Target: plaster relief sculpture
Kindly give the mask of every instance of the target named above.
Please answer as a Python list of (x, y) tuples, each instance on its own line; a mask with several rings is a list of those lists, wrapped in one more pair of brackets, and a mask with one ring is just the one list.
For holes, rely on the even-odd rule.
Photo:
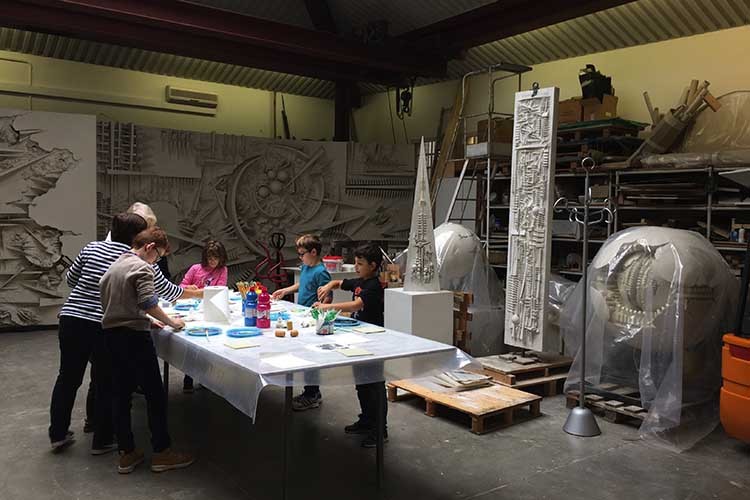
[(404, 291), (410, 292), (419, 291), (439, 291), (440, 287), (438, 275), (432, 214), (424, 144), (424, 140), (422, 140), (419, 157), (411, 224)]
[(514, 134), (512, 158), (508, 252), (508, 269), (506, 293), (505, 344), (540, 351), (544, 350), (545, 308), (550, 271), (550, 222), (552, 218), (552, 194), (555, 166), (558, 88), (549, 88), (517, 93), (515, 103)]
[(95, 119), (91, 116), (0, 110), (0, 328), (5, 328), (40, 324), (53, 325), (57, 323), (58, 307), (68, 291), (63, 279), (67, 268), (85, 243), (94, 239), (95, 203)]
[[(262, 244), (268, 243), (272, 233), (280, 231), (286, 235), (285, 265), (298, 265), (292, 242), (302, 233), (321, 234), (327, 247), (334, 241), (387, 239), (394, 229), (407, 227), (414, 179), (414, 149), (412, 145), (385, 146), (309, 141), (272, 140), (255, 137), (169, 130), (111, 122), (99, 122), (99, 211), (102, 215), (99, 226), (103, 237), (110, 216), (137, 201), (151, 204), (173, 243), (173, 251), (169, 258), (170, 269), (175, 278), (200, 258), (200, 248), (206, 239), (217, 239), (223, 242), (230, 256), (229, 264), (230, 282), (253, 279), (255, 264), (266, 256)], [(349, 189), (348, 180), (362, 179), (356, 190)], [(392, 196), (394, 181), (400, 194)], [(356, 158), (348, 156), (356, 150)]]

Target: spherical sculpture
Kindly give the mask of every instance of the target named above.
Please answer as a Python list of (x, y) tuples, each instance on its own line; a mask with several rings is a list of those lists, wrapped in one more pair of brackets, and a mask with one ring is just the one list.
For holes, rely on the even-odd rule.
[(481, 242), (472, 231), (461, 225), (453, 223), (443, 223), (434, 230), (436, 251), (441, 284), (453, 280), (464, 278), (472, 271), (477, 253), (481, 251)]

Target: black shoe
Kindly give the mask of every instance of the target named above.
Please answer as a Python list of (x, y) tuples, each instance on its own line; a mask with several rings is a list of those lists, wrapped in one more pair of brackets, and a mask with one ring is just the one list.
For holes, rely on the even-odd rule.
[[(362, 441), (361, 446), (364, 448), (377, 448), (377, 434), (374, 432), (370, 432), (364, 440)], [(386, 429), (383, 436), (383, 443), (388, 442), (388, 434)]]
[(345, 427), (345, 433), (350, 434), (358, 434), (356, 435), (369, 434), (373, 430), (373, 426), (368, 424), (363, 423), (360, 419), (358, 421), (352, 424)]
[(183, 383), (183, 393), (188, 394), (192, 394), (194, 391), (194, 384), (192, 379), (185, 379)]
[(92, 423), (87, 419), (84, 421), (83, 432), (87, 434), (94, 432), (94, 428)]

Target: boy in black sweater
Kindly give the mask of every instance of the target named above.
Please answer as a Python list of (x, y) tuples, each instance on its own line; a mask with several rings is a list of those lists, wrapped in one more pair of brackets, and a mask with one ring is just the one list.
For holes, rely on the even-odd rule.
[[(332, 281), (318, 289), (318, 298), (322, 301), (336, 288), (353, 292), (352, 301), (346, 302), (325, 304), (318, 302), (313, 305), (320, 310), (333, 309), (352, 313), (353, 318), (373, 325), (384, 326), (384, 291), (378, 277), (378, 272), (382, 262), (382, 254), (375, 244), (367, 244), (355, 249), (355, 269), (359, 278)], [(344, 428), (347, 434), (362, 434), (367, 435), (361, 445), (366, 448), (376, 447), (377, 435), (376, 431), (377, 411), (379, 404), (383, 410), (384, 440), (388, 439), (386, 422), (387, 406), (385, 381), (373, 382), (375, 383), (357, 384), (356, 388), (361, 409), (358, 421)], [(372, 372), (372, 367), (354, 368), (355, 376), (364, 371)], [(378, 369), (382, 371), (382, 364)]]

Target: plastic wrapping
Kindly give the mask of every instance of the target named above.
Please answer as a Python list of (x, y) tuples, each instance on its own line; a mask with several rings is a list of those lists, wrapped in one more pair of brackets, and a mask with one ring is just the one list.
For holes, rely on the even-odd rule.
[[(560, 316), (563, 306), (568, 298), (575, 288), (577, 283), (573, 281), (556, 274), (551, 274), (550, 277), (548, 291), (548, 305), (546, 309), (547, 325), (549, 334), (559, 339), (563, 339), (560, 333)], [(563, 350), (561, 345), (560, 351)]]
[(679, 152), (708, 153), (725, 150), (750, 149), (750, 91), (735, 91), (719, 97), (718, 99), (722, 106), (719, 110), (715, 112), (707, 107), (703, 109), (686, 131), (682, 144), (675, 150)]
[[(303, 320), (311, 320), (307, 309), (290, 303), (280, 302), (278, 307), (284, 307), (289, 311), (300, 336), (293, 339), (288, 336), (276, 338), (273, 330), (268, 330), (261, 336), (245, 339), (259, 346), (236, 350), (224, 344), (230, 340), (225, 334), (208, 337), (187, 335), (186, 331), (176, 332), (169, 330), (154, 331), (152, 335), (158, 355), (171, 365), (188, 374), (254, 420), (260, 391), (267, 385), (286, 386), (298, 386), (313, 384), (324, 386), (349, 385), (423, 376), (464, 367), (472, 362), (471, 358), (456, 348), (418, 337), (392, 331), (363, 335), (340, 329), (332, 335), (321, 336), (314, 333), (314, 327), (300, 327)], [(334, 350), (313, 348), (322, 344), (336, 344), (356, 346), (371, 352), (369, 356), (349, 357)], [(202, 321), (190, 322), (188, 326), (220, 326), (223, 330), (244, 325), (239, 302), (232, 302), (232, 325), (211, 323)], [(305, 367), (281, 368), (271, 362), (279, 363), (282, 355), (289, 362), (291, 358), (286, 355), (309, 362)], [(352, 338), (359, 339), (360, 343), (352, 342)]]
[(701, 153), (678, 153), (648, 156), (640, 159), (641, 166), (648, 168), (703, 168), (709, 166), (724, 168), (732, 168), (750, 166), (750, 149), (744, 150), (731, 150)]
[[(638, 227), (616, 233), (607, 240), (590, 265), (588, 282), (586, 383), (588, 392), (615, 399), (629, 393), (635, 404), (649, 411), (639, 430), (642, 437), (680, 451), (689, 448), (710, 432), (718, 422), (718, 391), (721, 385), (721, 336), (730, 326), (735, 314), (738, 283), (724, 259), (706, 239), (694, 232), (661, 227)], [(561, 329), (569, 352), (577, 354), (564, 389), (579, 389), (581, 364), (579, 351), (582, 327), (581, 302), (583, 283), (579, 283), (561, 310)]]
[(434, 230), (441, 289), (473, 294), (473, 303), (468, 309), (472, 317), (468, 324), (471, 339), (469, 349), (473, 356), (486, 356), (503, 352), (504, 314), (505, 299), (502, 284), (488, 262), (481, 242), (473, 232), (461, 225), (453, 223), (443, 223)]

